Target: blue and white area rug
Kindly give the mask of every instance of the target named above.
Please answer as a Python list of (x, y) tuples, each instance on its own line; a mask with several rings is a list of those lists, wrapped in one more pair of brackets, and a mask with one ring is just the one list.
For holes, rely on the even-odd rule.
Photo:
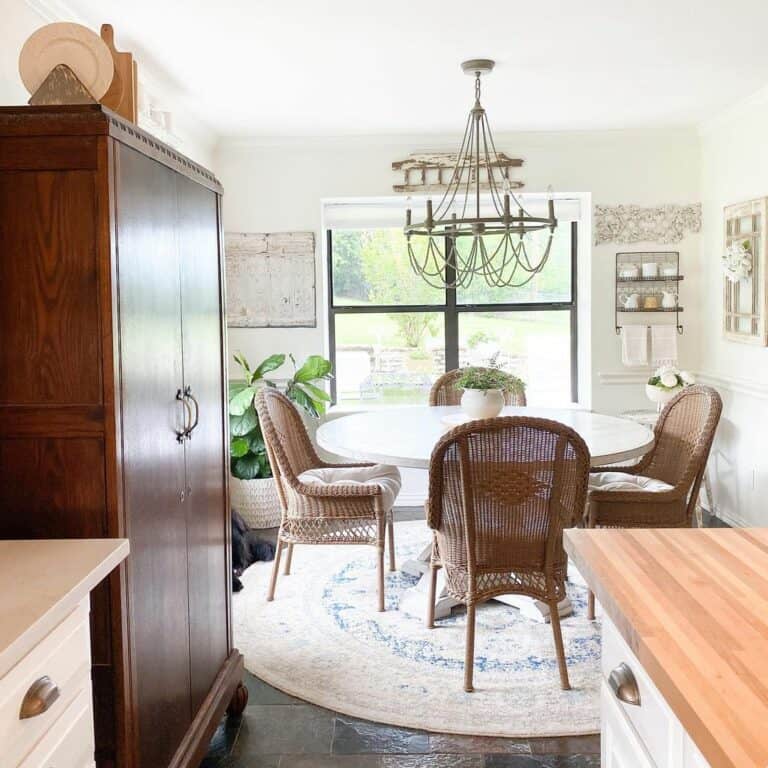
[[(523, 618), (515, 608), (496, 602), (485, 603), (477, 609), (474, 693), (463, 692), (465, 613), (460, 607), (429, 631), (421, 618), (398, 612), (399, 596), (417, 580), (399, 573), (387, 574), (387, 612), (376, 612), (375, 550), (368, 546), (296, 546), (291, 576), (280, 574), (274, 603), (265, 600), (272, 563), (257, 563), (243, 574), (244, 590), (233, 596), (234, 638), (249, 671), (282, 691), (310, 702), (352, 716), (400, 726), (451, 733), (511, 737), (537, 737), (585, 734), (599, 732), (600, 642), (598, 624), (586, 619), (586, 588), (568, 585), (575, 614), (561, 621), (572, 691), (560, 689), (551, 626)], [(396, 523), (397, 564), (416, 556), (430, 537), (423, 521)]]

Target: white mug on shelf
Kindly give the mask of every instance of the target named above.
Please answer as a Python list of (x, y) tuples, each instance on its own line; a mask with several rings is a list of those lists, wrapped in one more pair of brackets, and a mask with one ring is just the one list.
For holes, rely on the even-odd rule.
[(643, 278), (654, 278), (658, 276), (658, 262), (644, 262), (642, 265), (642, 274)]
[(677, 267), (673, 264), (664, 264), (662, 268), (662, 275), (665, 277), (673, 277), (677, 276)]
[(628, 309), (639, 309), (639, 294), (635, 293), (630, 294), (625, 294), (620, 296), (619, 300), (623, 308)]
[(639, 277), (640, 270), (637, 264), (622, 264), (619, 268), (619, 277), (627, 279), (633, 279)]
[(662, 307), (669, 309), (676, 307), (678, 299), (678, 294), (674, 292), (668, 291), (662, 291)]

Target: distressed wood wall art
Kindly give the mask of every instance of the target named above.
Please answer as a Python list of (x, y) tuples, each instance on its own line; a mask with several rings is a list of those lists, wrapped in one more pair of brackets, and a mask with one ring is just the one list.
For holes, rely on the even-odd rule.
[(645, 207), (634, 205), (618, 205), (614, 206), (594, 205), (594, 244), (613, 243), (627, 244), (641, 242), (649, 242), (663, 244), (671, 244), (680, 242), (686, 234), (699, 232), (701, 228), (701, 203), (685, 205), (674, 204), (651, 207)]
[(316, 327), (315, 258), (315, 238), (312, 232), (290, 233), (225, 233), (225, 245), (227, 300), (227, 321), (229, 327), (242, 328), (294, 327)]
[[(404, 183), (393, 185), (393, 191), (400, 193), (423, 193), (442, 192), (446, 190), (451, 179), (458, 157), (458, 153), (412, 153), (407, 159), (393, 162), (391, 170), (403, 173)], [(492, 166), (500, 169), (503, 177), (509, 179), (511, 189), (519, 189), (524, 186), (523, 182), (511, 178), (512, 169), (519, 168), (524, 164), (522, 159), (510, 158), (503, 153), (498, 153), (499, 163), (493, 162)], [(488, 190), (488, 181), (481, 183), (481, 189)]]
[(729, 340), (763, 346), (768, 345), (768, 277), (765, 253), (768, 248), (768, 228), (765, 221), (768, 216), (768, 198), (764, 197), (725, 207), (724, 213), (724, 249), (722, 264), (724, 286), (723, 301), (723, 336)]

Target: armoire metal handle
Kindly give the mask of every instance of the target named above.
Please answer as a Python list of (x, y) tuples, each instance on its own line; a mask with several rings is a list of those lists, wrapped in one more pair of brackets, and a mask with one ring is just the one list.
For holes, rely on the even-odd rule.
[(191, 435), (193, 431), (197, 426), (199, 422), (199, 416), (200, 412), (199, 403), (191, 391), (191, 386), (187, 386), (184, 391), (184, 397), (190, 399), (193, 403), (195, 407), (194, 421), (192, 418), (190, 408), (190, 420), (191, 424), (186, 431), (186, 435), (188, 439), (191, 439)]
[(641, 699), (637, 681), (631, 669), (627, 664), (623, 662), (611, 671), (608, 679), (608, 683), (616, 697), (621, 701), (630, 705), (637, 706), (641, 706)]
[(46, 675), (39, 678), (29, 688), (22, 701), (19, 716), (20, 719), (29, 719), (40, 715), (47, 711), (59, 697), (60, 693), (59, 688), (53, 682), (50, 677)]
[(185, 413), (184, 428), (180, 431), (176, 431), (176, 441), (181, 444), (189, 437), (189, 433), (191, 430), (190, 425), (192, 421), (192, 413), (191, 408), (186, 398), (186, 393), (180, 389), (178, 389), (175, 396), (176, 400), (182, 403)]

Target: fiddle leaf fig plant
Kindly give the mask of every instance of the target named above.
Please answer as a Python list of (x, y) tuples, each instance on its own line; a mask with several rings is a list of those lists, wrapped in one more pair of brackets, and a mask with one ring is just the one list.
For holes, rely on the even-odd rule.
[[(286, 360), (286, 354), (275, 354), (267, 357), (254, 370), (241, 352), (233, 356), (244, 378), (229, 383), (229, 407), (231, 474), (235, 477), (244, 480), (267, 478), (272, 476), (263, 436), (254, 403), (254, 399), (259, 389), (264, 386), (277, 387), (277, 383), (266, 376), (283, 366)], [(285, 394), (306, 412), (314, 417), (318, 417), (324, 413), (330, 397), (320, 385), (323, 381), (331, 378), (331, 362), (319, 355), (309, 356), (301, 367), (297, 368), (294, 357), (289, 354), (294, 370), (293, 376), (284, 384)]]

